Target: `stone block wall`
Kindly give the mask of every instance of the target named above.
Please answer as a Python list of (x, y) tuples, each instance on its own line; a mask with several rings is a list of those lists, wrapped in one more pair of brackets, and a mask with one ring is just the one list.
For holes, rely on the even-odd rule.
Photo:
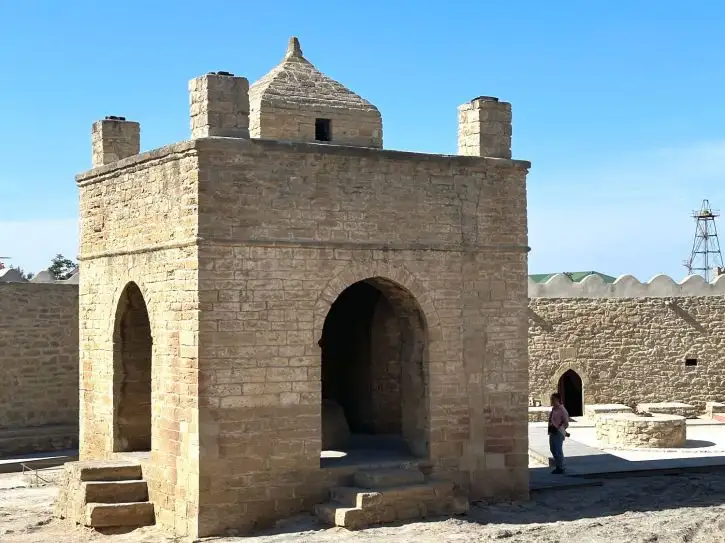
[(450, 474), (476, 497), (527, 495), (527, 365), (525, 331), (526, 292), (520, 279), (526, 272), (525, 163), (469, 157), (440, 157), (397, 152), (253, 140), (196, 140), (200, 150), (199, 197), (199, 282), (201, 311), (199, 395), (200, 413), (200, 483), (201, 533), (215, 533), (220, 527), (238, 524), (240, 507), (248, 512), (244, 522), (262, 522), (308, 508), (325, 497), (326, 471), (320, 469), (321, 357), (319, 342), (330, 307), (346, 288), (360, 280), (385, 278), (409, 293), (422, 312), (427, 333), (428, 429), (421, 427), (419, 438), (436, 470)]
[(547, 422), (551, 407), (539, 406), (537, 407), (528, 407), (528, 422)]
[[(30, 450), (42, 450), (55, 447), (44, 433), (43, 427), (62, 425), (68, 427), (66, 446), (77, 441), (78, 407), (78, 285), (68, 284), (0, 283), (0, 455)], [(11, 444), (9, 437), (16, 431), (32, 428), (41, 427), (32, 431), (33, 435), (19, 443), (15, 438)], [(3, 436), (9, 439), (5, 444)]]
[(707, 401), (722, 401), (725, 397), (725, 360), (722, 356), (722, 343), (725, 338), (725, 282), (722, 276), (709, 285), (700, 277), (691, 277), (678, 284), (663, 275), (645, 284), (629, 276), (620, 277), (614, 284), (606, 284), (597, 276), (589, 276), (579, 283), (573, 283), (564, 275), (557, 275), (544, 284), (529, 283), (529, 327), (530, 394), (547, 402), (549, 394), (556, 390), (559, 377), (568, 370), (574, 370), (582, 378), (585, 409), (587, 404), (623, 404), (633, 407), (639, 403), (679, 402), (695, 405), (702, 411)]
[(370, 345), (372, 352), (370, 356), (371, 366), (365, 374), (364, 388), (374, 391), (372, 395), (367, 394), (367, 403), (365, 407), (365, 419), (368, 425), (379, 433), (400, 433), (402, 429), (402, 415), (401, 395), (402, 391), (401, 378), (403, 373), (411, 370), (403, 365), (398, 356), (400, 347), (406, 340), (403, 327), (396, 315), (393, 304), (382, 294), (373, 308)]
[[(184, 535), (197, 533), (199, 458), (197, 389), (198, 327), (197, 250), (196, 246), (197, 158), (193, 143), (187, 142), (140, 154), (78, 175), (81, 223), (79, 267), (82, 279), (80, 286), (80, 460), (106, 459), (135, 446), (122, 440), (123, 417), (128, 418), (121, 390), (119, 378), (124, 378), (124, 336), (121, 331), (128, 291), (138, 289), (146, 307), (152, 345), (151, 435), (152, 461), (143, 467), (158, 522)], [(135, 319), (140, 326), (146, 319)]]
[(258, 108), (251, 111), (250, 118), (250, 136), (258, 138), (276, 140), (284, 140), (300, 142), (315, 142), (316, 120), (322, 118), (330, 121), (331, 143), (335, 144), (378, 148), (382, 147), (382, 121), (380, 113), (374, 107), (367, 111), (332, 110), (322, 105), (315, 107), (314, 102), (305, 105), (304, 109), (289, 104), (282, 100), (277, 103), (271, 99), (266, 99)]

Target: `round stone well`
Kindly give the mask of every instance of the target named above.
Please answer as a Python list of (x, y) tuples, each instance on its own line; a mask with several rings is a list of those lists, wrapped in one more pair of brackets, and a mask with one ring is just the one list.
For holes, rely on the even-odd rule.
[(633, 413), (618, 413), (599, 417), (596, 421), (596, 436), (598, 441), (602, 446), (612, 448), (675, 448), (684, 447), (686, 440), (686, 418), (678, 415), (654, 414), (647, 416), (643, 416)]

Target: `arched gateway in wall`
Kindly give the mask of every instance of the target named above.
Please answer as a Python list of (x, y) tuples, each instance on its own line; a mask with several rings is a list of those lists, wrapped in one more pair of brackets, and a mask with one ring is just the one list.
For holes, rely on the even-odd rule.
[(412, 293), (399, 284), (383, 277), (371, 277), (353, 283), (342, 291), (329, 308), (320, 339), (322, 374), (322, 449), (347, 449), (359, 447), (395, 447), (419, 457), (427, 457), (429, 453), (428, 363), (428, 332), (423, 312)]
[(115, 318), (113, 338), (113, 449), (118, 452), (143, 451), (151, 451), (152, 367), (152, 337), (149, 316), (145, 300), (137, 284), (131, 281), (125, 287), (118, 302)]
[(573, 369), (569, 369), (560, 376), (558, 383), (558, 391), (562, 398), (563, 403), (570, 416), (574, 417), (583, 415), (584, 404), (583, 391), (583, 384), (581, 376)]

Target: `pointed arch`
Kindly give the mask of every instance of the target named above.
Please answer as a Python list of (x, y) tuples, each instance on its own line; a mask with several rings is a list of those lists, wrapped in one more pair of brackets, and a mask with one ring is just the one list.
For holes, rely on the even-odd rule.
[(118, 310), (122, 301), (122, 297), (126, 295), (126, 289), (130, 284), (134, 284), (139, 290), (146, 305), (149, 315), (151, 315), (154, 301), (150, 290), (142, 278), (125, 274), (118, 279), (109, 306), (108, 323), (110, 323), (109, 337), (113, 338), (115, 333), (116, 321), (118, 314)]
[(341, 293), (351, 285), (366, 279), (378, 277), (383, 278), (392, 286), (397, 285), (410, 292), (420, 307), (426, 319), (426, 326), (430, 335), (429, 340), (433, 342), (439, 338), (440, 324), (438, 314), (432, 299), (427, 290), (404, 266), (382, 261), (371, 261), (367, 262), (352, 262), (327, 282), (316, 301), (314, 309), (314, 336), (316, 341), (321, 337), (325, 320), (333, 303), (337, 300)]
[(586, 390), (589, 384), (589, 380), (587, 375), (579, 364), (573, 361), (567, 361), (560, 365), (552, 377), (551, 384), (551, 389), (561, 394), (564, 405), (572, 417), (583, 416), (584, 410), (586, 403)]
[(406, 271), (386, 265), (372, 265), (353, 265), (333, 278), (324, 289), (315, 306), (315, 337), (320, 348), (322, 376), (322, 450), (333, 447), (347, 434), (400, 436), (415, 456), (428, 458), (430, 435), (429, 378), (431, 321), (437, 329), (438, 317), (422, 286)]
[(137, 283), (130, 281), (123, 286), (116, 302), (112, 336), (113, 350), (113, 445), (114, 451), (150, 451), (152, 430), (152, 373), (153, 339), (147, 303), (140, 288)]

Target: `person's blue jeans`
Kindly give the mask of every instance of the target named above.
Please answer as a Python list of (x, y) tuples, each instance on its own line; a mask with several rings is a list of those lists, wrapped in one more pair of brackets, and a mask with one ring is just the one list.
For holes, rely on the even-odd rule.
[(554, 434), (549, 434), (549, 438), (550, 450), (554, 460), (556, 469), (564, 470), (564, 460), (563, 445), (565, 437), (561, 432), (557, 432)]

